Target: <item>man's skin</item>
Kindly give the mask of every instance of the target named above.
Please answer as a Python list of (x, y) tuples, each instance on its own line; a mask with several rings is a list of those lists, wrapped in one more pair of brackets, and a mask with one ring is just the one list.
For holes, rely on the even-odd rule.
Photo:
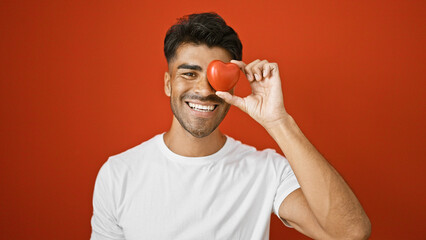
[[(293, 119), (285, 110), (278, 65), (265, 61), (256, 60), (247, 65), (241, 61), (231, 60), (231, 56), (225, 49), (218, 47), (209, 47), (205, 45), (183, 44), (177, 48), (175, 57), (169, 62), (169, 68), (164, 77), (166, 95), (170, 97), (173, 111), (178, 117), (174, 116), (170, 130), (164, 134), (164, 141), (170, 150), (182, 156), (197, 157), (210, 155), (216, 152), (225, 144), (226, 138), (217, 127), (225, 116), (231, 104), (236, 106), (248, 114), (266, 129), (280, 147), (286, 156), (299, 182), (301, 188), (293, 192), (284, 200), (279, 209), (279, 215), (299, 231), (308, 236), (315, 239), (366, 239), (371, 233), (371, 224), (361, 205), (352, 191), (339, 174), (315, 148), (303, 134)], [(233, 96), (233, 90), (226, 92), (216, 92), (209, 84), (206, 75), (207, 66), (213, 60), (220, 60), (224, 62), (232, 62), (238, 65), (245, 74), (250, 83), (252, 90), (252, 94), (244, 98)], [(188, 102), (206, 106), (218, 105), (213, 112), (200, 112), (190, 108)]]

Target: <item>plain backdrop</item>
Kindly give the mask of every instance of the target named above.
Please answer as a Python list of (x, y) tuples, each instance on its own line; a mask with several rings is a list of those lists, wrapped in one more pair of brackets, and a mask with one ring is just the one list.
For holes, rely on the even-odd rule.
[[(167, 1), (4, 1), (0, 3), (0, 96), (1, 102), (0, 137), (0, 239), (88, 239), (91, 231), (92, 196), (95, 179), (99, 169), (108, 157), (139, 144), (157, 134), (168, 130), (172, 117), (168, 99), (163, 92), (163, 76), (167, 66), (162, 50), (165, 33), (178, 17), (195, 12), (216, 11), (238, 32), (243, 44), (243, 60), (248, 63), (258, 58), (279, 63), (283, 85), (285, 106), (310, 140), (347, 181), (360, 200), (372, 223), (372, 239), (425, 239), (425, 153), (425, 78), (425, 16), (425, 1)], [(278, 147), (264, 129), (234, 106), (220, 127), (224, 133), (260, 149)], [(272, 214), (271, 239), (306, 239), (300, 234), (285, 226)], [(241, 77), (235, 94), (242, 96), (251, 93), (246, 79)]]

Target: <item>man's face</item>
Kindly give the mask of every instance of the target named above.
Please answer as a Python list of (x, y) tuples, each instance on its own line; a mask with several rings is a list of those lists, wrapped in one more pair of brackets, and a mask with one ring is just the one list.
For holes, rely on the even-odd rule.
[(216, 129), (223, 119), (231, 106), (215, 95), (215, 90), (211, 87), (207, 79), (206, 71), (209, 63), (214, 60), (220, 60), (224, 62), (228, 62), (232, 59), (229, 53), (225, 49), (218, 47), (209, 48), (207, 45), (183, 44), (178, 47), (175, 57), (169, 64), (169, 71), (165, 75), (165, 89), (166, 95), (170, 97), (171, 107), (174, 116), (179, 122), (181, 126), (195, 137), (199, 138), (206, 137)]

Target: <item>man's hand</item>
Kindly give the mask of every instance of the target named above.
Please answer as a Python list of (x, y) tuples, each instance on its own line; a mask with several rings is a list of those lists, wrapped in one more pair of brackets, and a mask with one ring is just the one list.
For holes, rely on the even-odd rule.
[(244, 98), (239, 97), (226, 92), (216, 92), (217, 95), (222, 98), (228, 103), (234, 105), (247, 113), (265, 128), (270, 129), (286, 116), (288, 115), (284, 107), (283, 97), (279, 72), (277, 63), (270, 63), (266, 60), (255, 60), (247, 65), (241, 61), (233, 60), (230, 62), (239, 66), (246, 76), (250, 84), (253, 93)]
[(297, 190), (289, 195), (279, 209), (279, 216), (286, 220), (301, 232), (316, 239), (367, 239), (371, 232), (371, 223), (355, 195), (340, 175), (315, 148), (304, 135), (294, 120), (285, 110), (278, 67), (276, 63), (257, 60), (247, 65), (240, 61), (230, 61), (237, 64), (246, 75), (252, 89), (252, 94), (244, 98), (234, 96), (227, 92), (216, 92), (216, 94), (227, 102), (238, 107), (247, 113), (265, 128), (278, 144), (288, 160), (301, 187), (301, 190)]

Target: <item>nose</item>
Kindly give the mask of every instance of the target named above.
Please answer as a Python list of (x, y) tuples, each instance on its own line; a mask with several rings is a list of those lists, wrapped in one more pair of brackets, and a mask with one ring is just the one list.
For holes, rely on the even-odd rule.
[(195, 88), (195, 92), (199, 94), (199, 95), (206, 96), (210, 95), (215, 94), (215, 91), (208, 81), (207, 76), (205, 75), (199, 79), (196, 84)]

